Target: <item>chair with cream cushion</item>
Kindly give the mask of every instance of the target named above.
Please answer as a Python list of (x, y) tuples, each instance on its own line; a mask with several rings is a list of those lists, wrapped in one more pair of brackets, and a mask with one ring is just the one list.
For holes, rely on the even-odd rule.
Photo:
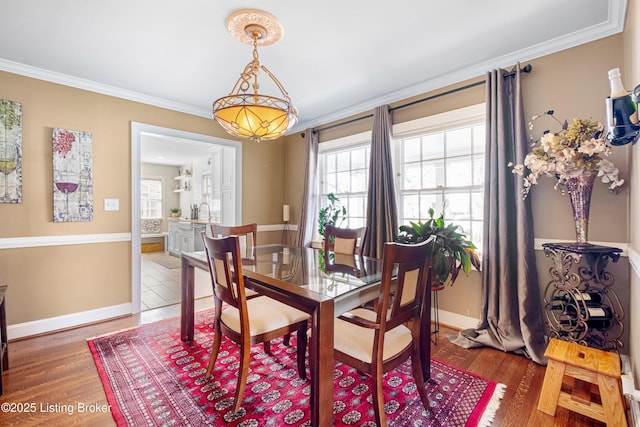
[[(225, 226), (218, 224), (211, 224), (210, 226), (211, 234), (214, 238), (235, 235), (239, 237), (240, 245), (240, 251), (243, 263), (246, 263), (251, 260), (255, 261), (255, 248), (257, 245), (257, 223), (252, 223), (236, 226)], [(249, 299), (261, 295), (252, 289), (246, 289), (246, 297)], [(266, 353), (270, 354), (270, 342), (264, 342), (264, 349)], [(288, 334), (284, 336), (284, 344), (288, 346), (290, 343), (290, 336)]]
[(241, 353), (238, 378), (233, 409), (237, 412), (240, 409), (246, 386), (249, 369), (251, 345), (258, 343), (267, 343), (271, 340), (292, 332), (297, 332), (297, 365), (299, 376), (306, 380), (305, 362), (306, 344), (306, 333), (309, 318), (308, 314), (266, 296), (258, 296), (250, 299), (246, 299), (240, 252), (239, 237), (231, 236), (218, 239), (203, 235), (204, 243), (213, 289), (215, 314), (214, 327), (214, 339), (206, 376), (210, 376), (218, 355), (223, 335), (240, 345)]
[[(382, 261), (383, 265), (381, 289), (378, 301), (379, 310), (375, 311), (365, 308), (357, 308), (340, 316), (335, 320), (334, 341), (334, 356), (336, 360), (353, 367), (360, 372), (370, 375), (373, 383), (372, 392), (376, 424), (380, 426), (386, 426), (386, 417), (384, 411), (383, 374), (397, 367), (410, 357), (412, 361), (412, 373), (425, 409), (429, 407), (422, 371), (420, 352), (420, 316), (424, 300), (430, 295), (426, 291), (430, 278), (430, 268), (431, 264), (427, 246), (430, 240), (414, 245), (407, 245), (391, 242), (385, 243)], [(394, 266), (398, 268), (395, 283), (395, 296), (391, 299)]]
[(352, 229), (346, 228), (341, 228), (330, 225), (325, 225), (324, 246), (324, 252), (333, 252), (343, 254), (355, 254), (362, 255), (362, 242), (367, 228), (364, 227)]

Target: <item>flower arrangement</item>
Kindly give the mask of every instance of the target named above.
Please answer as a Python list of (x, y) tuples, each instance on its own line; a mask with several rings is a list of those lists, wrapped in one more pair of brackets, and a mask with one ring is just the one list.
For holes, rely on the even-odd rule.
[(551, 176), (557, 179), (555, 189), (567, 183), (567, 180), (589, 173), (596, 173), (609, 188), (613, 192), (624, 184), (624, 180), (619, 178), (619, 171), (611, 161), (605, 158), (610, 155), (612, 147), (604, 135), (602, 124), (589, 118), (584, 119), (574, 118), (570, 125), (566, 121), (562, 123), (554, 117), (554, 111), (550, 110), (539, 116), (534, 116), (528, 127), (533, 130), (533, 122), (541, 117), (550, 116), (562, 125), (561, 131), (554, 133), (546, 130), (538, 143), (532, 142), (532, 151), (526, 155), (523, 164), (514, 165), (511, 161), (508, 166), (513, 167), (512, 172), (524, 177), (525, 167), (529, 172), (524, 178), (523, 196), (527, 196), (532, 186), (537, 184), (540, 176)]

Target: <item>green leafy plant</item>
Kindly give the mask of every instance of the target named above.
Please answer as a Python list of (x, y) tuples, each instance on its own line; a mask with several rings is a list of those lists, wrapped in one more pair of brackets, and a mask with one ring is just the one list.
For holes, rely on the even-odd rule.
[(328, 205), (319, 210), (318, 219), (318, 231), (321, 236), (325, 236), (325, 228), (327, 224), (334, 226), (340, 226), (346, 219), (346, 207), (340, 205), (339, 199), (332, 193), (327, 194)]
[(399, 227), (400, 233), (396, 238), (396, 242), (408, 244), (414, 244), (422, 242), (435, 235), (435, 239), (430, 244), (434, 278), (444, 284), (449, 280), (453, 285), (461, 269), (467, 276), (473, 266), (480, 271), (480, 262), (475, 250), (475, 246), (462, 231), (460, 226), (453, 224), (445, 224), (443, 213), (434, 218), (434, 209), (429, 209), (429, 219), (424, 222), (420, 221)]

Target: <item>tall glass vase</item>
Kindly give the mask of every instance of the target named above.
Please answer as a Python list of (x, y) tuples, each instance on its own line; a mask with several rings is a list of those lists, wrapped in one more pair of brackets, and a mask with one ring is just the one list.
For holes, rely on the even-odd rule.
[(588, 244), (587, 238), (588, 234), (588, 223), (591, 195), (597, 172), (588, 170), (576, 178), (569, 178), (566, 182), (567, 191), (568, 191), (571, 203), (575, 225), (576, 237), (576, 242), (580, 244)]

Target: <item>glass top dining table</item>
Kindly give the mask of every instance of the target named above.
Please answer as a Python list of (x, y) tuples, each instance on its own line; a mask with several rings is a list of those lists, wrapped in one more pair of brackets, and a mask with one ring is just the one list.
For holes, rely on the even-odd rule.
[[(258, 292), (309, 313), (311, 317), (311, 331), (309, 346), (311, 425), (316, 426), (332, 426), (333, 384), (333, 368), (334, 317), (377, 298), (380, 291), (382, 263), (378, 259), (325, 252), (319, 249), (295, 247), (275, 244), (255, 247), (251, 258), (243, 258), (242, 265), (246, 286)], [(181, 337), (183, 341), (192, 341), (194, 332), (194, 268), (209, 269), (204, 252), (182, 253), (181, 306)], [(423, 313), (421, 342), (425, 343), (421, 352), (425, 378), (429, 378), (430, 342), (430, 293), (427, 292)]]

